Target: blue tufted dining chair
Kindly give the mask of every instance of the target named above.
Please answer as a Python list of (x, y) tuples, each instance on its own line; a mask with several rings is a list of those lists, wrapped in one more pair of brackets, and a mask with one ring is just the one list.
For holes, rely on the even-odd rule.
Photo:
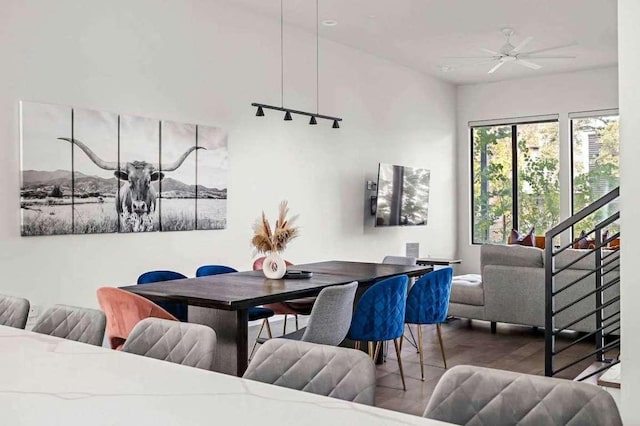
[[(148, 284), (158, 282), (186, 279), (186, 276), (177, 272), (166, 270), (157, 270), (155, 271), (151, 271), (144, 273), (138, 277), (137, 284)], [(156, 304), (171, 314), (181, 322), (188, 322), (188, 308), (187, 304), (178, 302), (156, 302)]]
[(208, 276), (222, 274), (239, 272), (237, 270), (231, 267), (222, 265), (205, 265), (198, 268), (196, 272), (196, 277)]
[(453, 273), (453, 269), (449, 267), (433, 271), (424, 275), (418, 279), (411, 289), (407, 298), (405, 320), (406, 324), (413, 324), (417, 325), (418, 331), (418, 348), (420, 359), (422, 381), (424, 378), (424, 372), (422, 338), (422, 324), (436, 324), (437, 332), (445, 370), (447, 367), (442, 338), (440, 325), (446, 321), (451, 289)]
[(400, 351), (399, 339), (403, 336), (408, 280), (406, 274), (382, 280), (370, 287), (361, 297), (356, 307), (347, 338), (356, 341), (356, 350), (362, 341), (368, 342), (369, 355), (375, 360), (379, 352), (381, 343), (385, 341), (393, 340), (395, 347), (404, 390), (406, 391), (406, 387)]
[[(249, 359), (251, 359), (256, 348), (263, 330), (266, 325), (268, 337), (272, 339), (272, 334), (268, 318), (273, 317), (274, 315), (274, 311), (265, 307), (258, 306), (248, 308), (248, 320), (253, 321), (262, 319), (263, 321), (253, 346)], [(205, 265), (198, 268), (196, 272), (196, 277), (201, 277), (215, 275), (238, 272), (235, 268), (222, 265)]]

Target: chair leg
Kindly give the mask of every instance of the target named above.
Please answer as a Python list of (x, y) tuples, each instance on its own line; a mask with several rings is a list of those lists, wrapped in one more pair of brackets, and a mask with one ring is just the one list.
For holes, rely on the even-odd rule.
[(442, 337), (441, 332), (441, 324), (436, 324), (437, 331), (440, 347), (444, 365), (444, 368), (447, 369), (447, 367), (444, 349)]
[(374, 343), (373, 341), (369, 341), (368, 344), (368, 353), (371, 358), (375, 360), (373, 357), (374, 355)]
[(356, 341), (355, 344), (355, 348), (356, 350), (360, 350), (361, 346), (361, 342), (360, 341)]
[(394, 339), (394, 344), (396, 351), (398, 363), (402, 381), (403, 386), (403, 390), (406, 391), (406, 387), (403, 368), (400, 350), (399, 343), (398, 339)]
[(379, 355), (380, 349), (382, 345), (382, 341), (381, 343), (380, 341), (376, 343), (374, 354), (374, 362), (378, 362), (377, 361)]
[[(415, 350), (419, 349), (417, 347), (416, 337), (415, 337), (411, 328), (410, 325), (407, 324), (407, 326), (411, 339), (408, 339), (409, 343), (417, 349)], [(403, 336), (404, 338), (404, 335)]]
[(402, 350), (402, 348), (404, 340), (404, 335), (400, 337), (400, 341), (399, 346), (400, 344), (400, 350)]
[(493, 321), (491, 321), (490, 324), (490, 328), (491, 334), (496, 334), (497, 330), (497, 323)]
[(284, 335), (286, 335), (286, 331), (287, 325), (288, 314), (285, 314), (284, 317), (283, 334)]
[(293, 315), (295, 316), (295, 321), (296, 331), (300, 330), (299, 329), (298, 318), (298, 314)]
[(260, 337), (264, 327), (265, 327), (265, 322), (268, 320), (264, 319), (262, 323), (259, 331), (256, 337), (253, 347), (249, 356), (249, 360), (251, 360), (256, 349), (258, 342), (258, 340)]
[(423, 351), (423, 339), (422, 326), (419, 324), (417, 325), (418, 329), (418, 348), (420, 360), (421, 376), (422, 381), (424, 381), (424, 372)]
[(272, 331), (270, 325), (270, 323), (268, 319), (266, 319), (264, 320), (266, 325), (268, 337), (271, 338), (269, 339), (273, 338)]

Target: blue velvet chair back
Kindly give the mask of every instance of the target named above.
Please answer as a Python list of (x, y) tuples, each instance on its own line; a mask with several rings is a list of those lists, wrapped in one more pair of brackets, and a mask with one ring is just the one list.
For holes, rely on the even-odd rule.
[(373, 285), (363, 294), (358, 303), (354, 314), (348, 336), (351, 340), (362, 341), (384, 341), (396, 339), (403, 336), (408, 278), (405, 274), (383, 280)]
[[(184, 275), (177, 272), (165, 270), (160, 270), (156, 271), (150, 271), (143, 274), (138, 277), (137, 284), (146, 284), (165, 281), (169, 281), (188, 278)], [(175, 316), (180, 322), (188, 322), (188, 308), (187, 304), (176, 302), (156, 302), (156, 304), (160, 306), (168, 312)]]
[(222, 265), (205, 265), (198, 268), (196, 272), (196, 277), (201, 277), (222, 274), (238, 272), (237, 270), (231, 267), (226, 266)]
[(182, 279), (186, 279), (187, 277), (180, 273), (172, 271), (164, 270), (160, 270), (156, 271), (150, 271), (143, 274), (138, 277), (137, 284), (145, 284), (158, 282), (175, 280)]
[(409, 292), (406, 304), (406, 323), (413, 324), (435, 324), (445, 322), (447, 315), (450, 296), (453, 273), (453, 268), (448, 267), (433, 271), (425, 275), (418, 279)]

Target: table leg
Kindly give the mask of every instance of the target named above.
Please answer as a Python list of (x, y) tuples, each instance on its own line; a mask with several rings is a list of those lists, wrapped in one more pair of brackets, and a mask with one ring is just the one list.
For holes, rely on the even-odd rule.
[(247, 369), (248, 363), (248, 321), (247, 310), (230, 311), (193, 306), (189, 306), (189, 322), (201, 324), (209, 326), (216, 332), (217, 340), (216, 356), (213, 370), (219, 372), (236, 376), (241, 377)]

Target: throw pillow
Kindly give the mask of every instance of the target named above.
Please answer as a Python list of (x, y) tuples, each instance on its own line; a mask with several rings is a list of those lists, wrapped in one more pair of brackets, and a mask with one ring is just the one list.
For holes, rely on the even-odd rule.
[(514, 245), (519, 245), (535, 247), (535, 227), (532, 227), (529, 232), (529, 233), (525, 234), (521, 234), (518, 230), (514, 229), (512, 231), (509, 240), (509, 244)]
[(595, 248), (595, 241), (587, 236), (586, 231), (582, 230), (579, 238), (574, 244), (574, 248), (577, 249), (590, 249)]

